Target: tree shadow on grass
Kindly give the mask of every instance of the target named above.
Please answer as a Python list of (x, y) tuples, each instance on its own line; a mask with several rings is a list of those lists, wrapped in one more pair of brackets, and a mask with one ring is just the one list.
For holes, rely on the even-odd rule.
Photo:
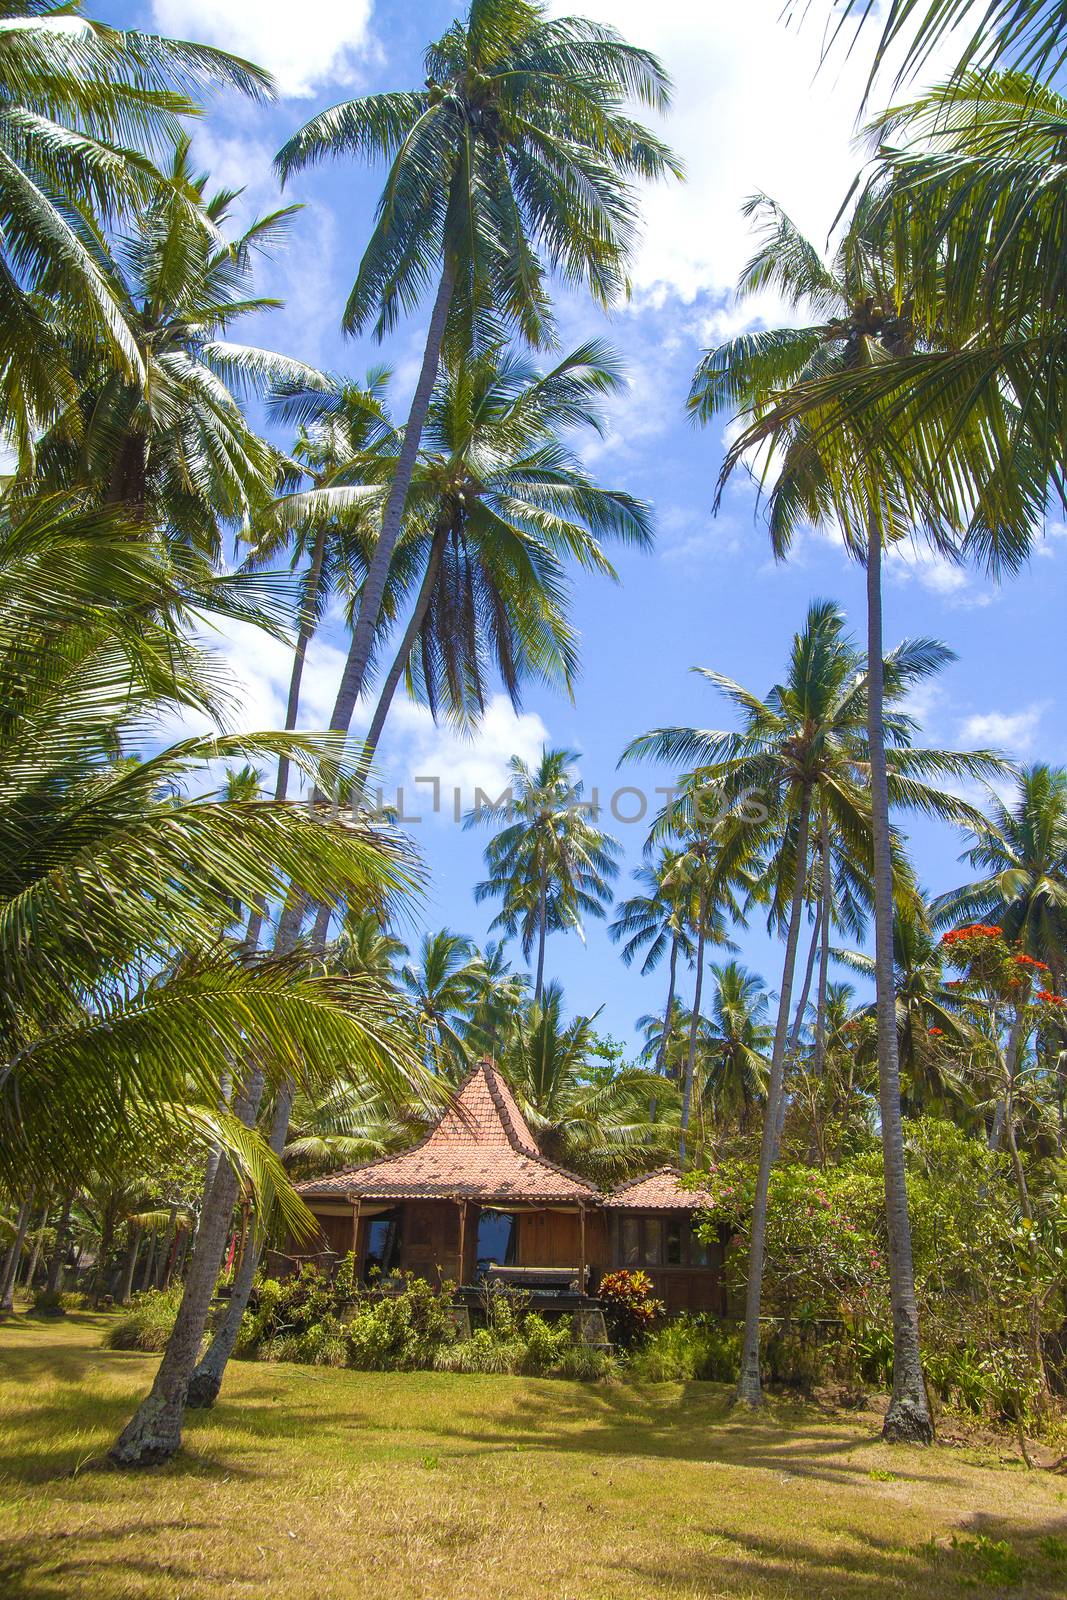
[(850, 1530), (850, 1544), (826, 1549), (799, 1536), (787, 1538), (715, 1528), (713, 1521), (701, 1530), (708, 1543), (707, 1556), (670, 1546), (657, 1549), (654, 1561), (614, 1563), (614, 1572), (641, 1579), (649, 1592), (758, 1596), (763, 1600), (898, 1600), (937, 1600), (978, 1590), (1006, 1599), (1061, 1600), (1067, 1585), (1067, 1519), (1036, 1523), (978, 1514), (964, 1520), (955, 1536), (905, 1547), (861, 1530)]
[(131, 1592), (123, 1580), (160, 1576), (175, 1581), (175, 1592), (179, 1592), (181, 1579), (191, 1580), (200, 1575), (195, 1567), (168, 1560), (157, 1563), (109, 1550), (105, 1553), (94, 1553), (94, 1547), (104, 1543), (110, 1545), (129, 1538), (155, 1538), (178, 1532), (206, 1533), (217, 1530), (220, 1524), (208, 1521), (192, 1522), (175, 1520), (151, 1522), (139, 1520), (95, 1530), (82, 1528), (73, 1533), (26, 1536), (9, 1540), (0, 1554), (0, 1592), (6, 1600), (66, 1600), (74, 1583), (92, 1577), (96, 1588), (106, 1571), (109, 1589), (97, 1588), (99, 1593)]
[[(430, 1430), (487, 1453), (517, 1449), (608, 1456), (637, 1456), (743, 1468), (762, 1468), (838, 1486), (867, 1480), (868, 1464), (848, 1460), (856, 1449), (877, 1442), (877, 1435), (852, 1418), (831, 1419), (813, 1407), (775, 1401), (756, 1415), (732, 1407), (732, 1392), (723, 1386), (695, 1382), (683, 1385), (674, 1402), (647, 1399), (638, 1391), (611, 1385), (559, 1396), (526, 1386), (516, 1392), (515, 1403), (507, 1414), (493, 1416), (491, 1429), (473, 1412), (456, 1411), (447, 1422), (427, 1425)], [(954, 1471), (930, 1472), (931, 1453), (921, 1452), (922, 1472), (908, 1473), (909, 1451), (903, 1448), (894, 1465), (896, 1477), (934, 1483), (959, 1481)]]

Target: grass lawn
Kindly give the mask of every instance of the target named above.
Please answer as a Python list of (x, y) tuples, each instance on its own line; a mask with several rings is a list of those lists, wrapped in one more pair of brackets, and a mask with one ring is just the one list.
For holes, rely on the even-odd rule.
[(5, 1600), (130, 1596), (185, 1600), (245, 1595), (257, 1600), (339, 1600), (343, 1597), (444, 1600), (644, 1600), (648, 1597), (940, 1597), (971, 1592), (1037, 1597), (1067, 1594), (1067, 1480), (985, 1454), (949, 1448), (891, 1450), (878, 1442), (872, 1416), (844, 1417), (777, 1403), (757, 1421), (732, 1416), (725, 1388), (711, 1384), (585, 1387), (563, 1382), (427, 1374), (387, 1375), (234, 1362), (218, 1410), (192, 1416), (182, 1457), (166, 1467), (132, 1475), (107, 1468), (103, 1452), (151, 1378), (155, 1357), (105, 1352), (99, 1342), (105, 1318), (76, 1314), (54, 1323), (23, 1316), (0, 1327), (0, 1591)]

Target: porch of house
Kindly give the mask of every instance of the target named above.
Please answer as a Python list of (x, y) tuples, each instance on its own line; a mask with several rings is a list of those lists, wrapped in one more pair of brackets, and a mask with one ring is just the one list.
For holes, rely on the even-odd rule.
[(318, 1237), (299, 1253), (276, 1258), (275, 1268), (291, 1269), (310, 1259), (331, 1270), (352, 1252), (359, 1281), (369, 1284), (384, 1283), (395, 1274), (412, 1273), (438, 1285), (450, 1281), (463, 1301), (481, 1295), (489, 1282), (520, 1288), (536, 1299), (550, 1295), (574, 1300), (588, 1297), (610, 1265), (607, 1250), (608, 1223), (602, 1211), (588, 1206), (560, 1204), (540, 1205), (515, 1201), (491, 1204), (461, 1196), (447, 1199), (362, 1198), (352, 1203), (310, 1201), (319, 1229)]

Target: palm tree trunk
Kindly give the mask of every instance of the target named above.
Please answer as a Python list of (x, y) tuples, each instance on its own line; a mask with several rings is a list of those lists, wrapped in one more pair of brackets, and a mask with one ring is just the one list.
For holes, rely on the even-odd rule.
[(678, 947), (678, 936), (676, 932), (672, 937), (669, 971), (669, 983), (664, 1018), (664, 1026), (655, 1064), (656, 1071), (662, 1075), (664, 1071), (675, 994)]
[(15, 1236), (4, 1263), (3, 1280), (0, 1290), (0, 1314), (14, 1311), (14, 1290), (23, 1249), (32, 1211), (33, 1195), (32, 1189), (30, 1193), (20, 1206), (17, 1216)]
[(538, 910), (538, 951), (535, 982), (534, 1005), (540, 1004), (543, 988), (544, 967), (547, 923), (547, 873), (542, 869), (539, 891)]
[(429, 608), (441, 563), (449, 530), (445, 525), (435, 528), (426, 569), (417, 599), (402, 640), (381, 690), (373, 718), (364, 743), (364, 770), (369, 766), (381, 737), (396, 689), (409, 661)]
[[(302, 678), (308, 646), (315, 632), (316, 623), (315, 598), (320, 584), (328, 533), (324, 524), (318, 530), (312, 550), (312, 555), (304, 585), (304, 602), (302, 606), (294, 649), (284, 727), (285, 731), (295, 731), (298, 718)], [(284, 755), (279, 758), (276, 778), (275, 799), (282, 802), (287, 798), (289, 767), (288, 758)]]
[(420, 373), (412, 400), (396, 470), (383, 513), (381, 529), (363, 586), (357, 617), (330, 724), (331, 731), (348, 731), (363, 684), (372, 651), (390, 565), (401, 525), (438, 367), (448, 314), (455, 285), (456, 271), (454, 259), (446, 252), (426, 339)]
[(119, 1305), (127, 1305), (131, 1297), (133, 1283), (140, 1243), (141, 1230), (138, 1224), (130, 1221), (129, 1228), (130, 1232), (118, 1299)]
[[(236, 1343), (266, 1238), (265, 1218), (259, 1217), (244, 1250), (235, 1276), (225, 1314), (204, 1355), (197, 1364), (188, 1385), (187, 1405), (195, 1409), (210, 1408), (218, 1397), (227, 1365)], [(280, 1091), (276, 1105), (269, 1140), (270, 1148), (280, 1157), (286, 1144), (294, 1096), (294, 1086), (290, 1081)]]
[[(234, 1349), (266, 1238), (265, 1219), (260, 1218), (242, 1253), (232, 1286), (226, 1312), (204, 1355), (197, 1363), (188, 1384), (186, 1403), (191, 1409), (211, 1408), (220, 1391), (226, 1367)], [(271, 1149), (279, 1158), (284, 1152), (296, 1089), (294, 1081), (290, 1079), (280, 1088), (268, 1141)], [(320, 906), (312, 936), (312, 947), (319, 950), (326, 942), (331, 911), (328, 906)]]
[[(813, 926), (804, 973), (804, 977), (794, 1016), (793, 1026), (790, 1033), (786, 1057), (787, 1063), (795, 1063), (799, 1049), (801, 1032), (809, 1001), (819, 943), (820, 922), (818, 916)], [(785, 1069), (783, 1065), (783, 1084), (778, 1103), (778, 1110), (775, 1122), (775, 1158), (781, 1139), (788, 1107), (788, 1097), (784, 1091)]]
[(893, 879), (883, 709), (884, 687), (881, 590), (881, 532), (872, 526), (868, 537), (867, 572), (868, 641), (868, 733), (870, 758), (875, 917), (875, 966), (880, 1102), (894, 1351), (892, 1396), (882, 1434), (889, 1441), (931, 1442), (934, 1432), (922, 1373), (906, 1180), (900, 1094), (893, 940)]
[(24, 1287), (32, 1292), (35, 1277), (42, 1248), (44, 1231), (47, 1226), (49, 1210), (49, 1203), (46, 1199), (39, 1221), (37, 1230), (24, 1281)]
[(759, 1356), (759, 1327), (769, 1186), (777, 1141), (778, 1106), (782, 1095), (794, 975), (805, 891), (811, 795), (806, 785), (801, 792), (796, 851), (796, 871), (789, 916), (781, 986), (761, 1144), (760, 1164), (753, 1210), (746, 1293), (746, 1312), (740, 1374), (736, 1394), (737, 1400), (757, 1408), (762, 1402)]
[(55, 1243), (46, 1281), (46, 1294), (55, 1295), (61, 1290), (63, 1258), (69, 1234), (73, 1197), (70, 1193), (66, 1198), (57, 1228)]
[(689, 1124), (700, 1017), (705, 943), (705, 927), (707, 911), (707, 890), (702, 886), (699, 897), (696, 963), (693, 1004), (690, 1024), (686, 1070), (682, 1101), (679, 1146), (679, 1163), (683, 1166), (686, 1158), (686, 1138)]
[[(179, 1315), (151, 1391), (112, 1449), (111, 1456), (120, 1465), (152, 1465), (170, 1458), (180, 1446), (187, 1387), (195, 1368), (238, 1188), (230, 1163), (221, 1163), (210, 1194), (206, 1197)], [(400, 528), (438, 366), (455, 280), (455, 262), (446, 254), (426, 340), (421, 371), (413, 397), (396, 472), (385, 507), (380, 533), (364, 584), (356, 624), (330, 723), (330, 731), (348, 733), (369, 662), (391, 560)], [(304, 912), (305, 900), (300, 893), (292, 897), (279, 918), (274, 951), (285, 955), (295, 946)], [(241, 1098), (247, 1127), (255, 1121), (263, 1091), (263, 1073), (254, 1067)]]
[(821, 804), (820, 827), (820, 848), (822, 865), (820, 907), (820, 954), (816, 1014), (815, 1041), (813, 1060), (813, 1072), (817, 1077), (823, 1073), (826, 1050), (826, 1026), (832, 897), (829, 830), (825, 798)]

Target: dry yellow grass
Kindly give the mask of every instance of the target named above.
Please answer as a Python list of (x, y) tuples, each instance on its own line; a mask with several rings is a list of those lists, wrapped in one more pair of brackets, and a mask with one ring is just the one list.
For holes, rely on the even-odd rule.
[(131, 1475), (106, 1468), (102, 1453), (151, 1377), (154, 1357), (106, 1352), (99, 1346), (103, 1319), (77, 1315), (55, 1324), (22, 1317), (0, 1328), (0, 1592), (6, 1600), (213, 1600), (230, 1595), (260, 1600), (635, 1600), (729, 1596), (766, 1600), (987, 1594), (1049, 1597), (1067, 1592), (1067, 1480), (957, 1450), (890, 1450), (873, 1437), (873, 1418), (824, 1416), (813, 1409), (778, 1405), (758, 1421), (737, 1419), (719, 1386), (596, 1387), (508, 1378), (365, 1373), (234, 1363), (218, 1410), (191, 1419), (184, 1455), (166, 1468)]

